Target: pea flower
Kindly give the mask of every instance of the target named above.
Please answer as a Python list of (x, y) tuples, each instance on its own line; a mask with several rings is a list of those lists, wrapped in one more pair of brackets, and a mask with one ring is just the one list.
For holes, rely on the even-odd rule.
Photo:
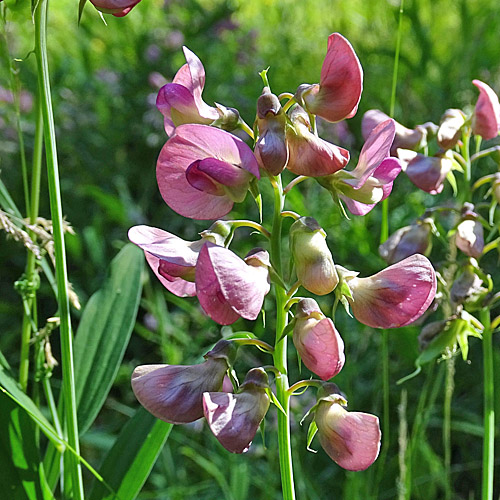
[(221, 340), (204, 356), (205, 362), (195, 365), (145, 365), (137, 367), (132, 374), (132, 388), (138, 400), (142, 406), (156, 417), (167, 422), (177, 424), (193, 422), (203, 416), (203, 393), (221, 390), (225, 374), (234, 361), (236, 353), (236, 346), (229, 341)]
[(179, 214), (189, 218), (204, 220), (217, 219), (227, 214), (232, 208), (234, 203), (244, 201), (250, 182), (253, 178), (260, 178), (258, 163), (251, 149), (240, 139), (220, 129), (198, 124), (187, 124), (177, 127), (172, 137), (166, 142), (159, 155), (156, 172), (158, 185), (162, 196), (167, 205)]
[(242, 453), (248, 450), (263, 419), (269, 409), (270, 399), (267, 393), (269, 389), (268, 376), (262, 368), (254, 368), (248, 372), (243, 383), (236, 394), (220, 392), (204, 392), (203, 397), (203, 403), (204, 415), (211, 430), (222, 446), (232, 453)]
[(447, 109), (441, 118), (441, 122), (437, 134), (437, 142), (440, 147), (445, 150), (454, 148), (461, 136), (462, 128), (465, 123), (465, 115), (460, 109)]
[(428, 308), (432, 302), (436, 292), (437, 284), (435, 272), (429, 260), (421, 254), (415, 254), (367, 278), (358, 278), (356, 273), (337, 266), (337, 270), (341, 278), (349, 287), (351, 295), (346, 297), (351, 307), (354, 317), (362, 323), (375, 328), (398, 328), (410, 324), (422, 315)]
[(131, 9), (142, 0), (90, 0), (96, 9), (104, 13), (109, 13), (116, 17), (122, 17), (129, 13)]
[(475, 135), (479, 135), (486, 140), (495, 138), (498, 134), (500, 130), (500, 105), (498, 97), (491, 87), (481, 81), (476, 79), (471, 82), (478, 88), (480, 94), (476, 104), (472, 120), (472, 130)]
[(389, 157), (391, 145), (395, 135), (395, 124), (393, 120), (388, 120), (379, 124), (373, 129), (362, 148), (356, 168), (351, 171), (342, 170), (326, 177), (320, 177), (316, 179), (322, 186), (329, 190), (334, 198), (338, 197), (345, 202), (349, 211), (355, 215), (364, 215), (371, 211), (377, 203), (387, 198), (392, 190), (393, 182), (401, 170), (401, 165), (398, 159)]
[(342, 406), (346, 404), (345, 398), (338, 394), (337, 385), (327, 382), (318, 392), (318, 401), (315, 411), (315, 422), (317, 426), (321, 445), (330, 458), (345, 469), (353, 471), (361, 471), (369, 467), (377, 458), (380, 450), (381, 434), (378, 416), (360, 412), (349, 412)]
[(301, 106), (295, 105), (290, 114), (290, 122), (286, 129), (286, 139), (289, 150), (287, 169), (296, 174), (314, 177), (332, 174), (343, 168), (349, 162), (349, 151), (323, 140), (312, 132), (308, 115)]
[(363, 87), (363, 70), (356, 54), (350, 43), (340, 33), (334, 33), (329, 36), (328, 41), (327, 53), (321, 69), (320, 83), (312, 85), (306, 84), (300, 85), (297, 90), (295, 96), (296, 101), (310, 113), (317, 115), (330, 122), (337, 122), (352, 117), (356, 114)]
[(305, 366), (323, 380), (328, 380), (340, 372), (345, 362), (344, 349), (344, 342), (335, 327), (332, 320), (324, 315), (316, 301), (310, 298), (305, 298), (298, 301), (295, 317), (295, 325), (293, 331), (293, 342)]
[(464, 253), (468, 256), (478, 259), (482, 254), (484, 247), (484, 232), (482, 224), (472, 215), (467, 215), (465, 219), (458, 224), (455, 239), (456, 246)]
[(336, 286), (338, 282), (338, 278), (337, 274), (331, 253), (326, 243), (326, 232), (322, 229), (314, 218), (310, 217), (302, 217), (292, 224), (289, 233), (291, 254), (294, 260), (297, 277), (302, 286), (311, 292), (317, 295), (324, 295), (330, 293)]
[(251, 252), (243, 261), (231, 251), (207, 241), (201, 249), (196, 267), (195, 278), (197, 296), (204, 311), (215, 321), (223, 325), (233, 324), (240, 317), (251, 320), (255, 320), (261, 311), (264, 298), (270, 289), (269, 278), (269, 270), (270, 264), (268, 254), (265, 250), (257, 249)]
[(181, 67), (175, 76), (172, 82), (165, 85), (161, 88), (158, 94), (156, 103), (157, 107), (164, 117), (164, 122), (165, 130), (168, 135), (172, 135), (176, 127), (182, 124), (191, 123), (205, 124), (208, 125), (219, 118), (219, 113), (216, 108), (208, 106), (202, 99), (202, 94), (205, 83), (205, 71), (203, 65), (198, 57), (186, 47), (182, 47), (187, 63)]

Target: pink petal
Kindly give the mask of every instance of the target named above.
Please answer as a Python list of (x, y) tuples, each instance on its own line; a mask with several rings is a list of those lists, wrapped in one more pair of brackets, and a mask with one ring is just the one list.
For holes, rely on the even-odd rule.
[(151, 268), (159, 280), (165, 288), (175, 295), (181, 297), (191, 297), (196, 295), (195, 283), (189, 282), (177, 277), (168, 277), (162, 276), (159, 272), (160, 259), (154, 255), (147, 252), (145, 252), (145, 256), (148, 263)]
[(408, 164), (405, 171), (412, 183), (422, 190), (431, 194), (438, 194), (442, 192), (447, 174), (451, 171), (452, 163), (450, 159), (439, 157), (428, 157), (424, 155), (418, 154)]
[(370, 212), (377, 204), (365, 204), (354, 200), (343, 195), (338, 195), (345, 204), (349, 211), (354, 215), (363, 216)]
[(99, 10), (105, 13), (110, 13), (117, 17), (122, 17), (126, 15), (132, 8), (140, 2), (140, 0), (91, 0), (91, 3)]
[(473, 80), (473, 84), (479, 89), (480, 94), (476, 104), (472, 125), (473, 133), (480, 136), (486, 140), (494, 138), (498, 135), (500, 128), (500, 105), (498, 97), (491, 87), (479, 80)]
[(326, 401), (321, 401), (316, 411), (315, 422), (316, 420), (321, 445), (328, 455), (339, 465), (347, 470), (356, 471), (364, 470), (372, 464), (378, 456), (380, 448), (381, 434), (378, 416), (359, 412), (349, 412), (340, 405)]
[(353, 314), (357, 320), (369, 326), (377, 328), (396, 328), (410, 324), (423, 314), (433, 301), (436, 291), (437, 284), (435, 272), (429, 260), (421, 254), (415, 254), (391, 266), (368, 278), (354, 278), (348, 281), (354, 299), (348, 299), (352, 309)]
[(186, 177), (186, 171), (193, 162), (209, 158), (213, 158), (239, 167), (260, 178), (257, 162), (251, 150), (244, 142), (232, 135), (220, 129), (197, 124), (188, 124), (177, 127), (173, 136), (167, 141), (160, 154), (157, 165), (157, 179), (160, 191), (164, 200), (174, 211), (186, 217), (203, 220), (220, 218), (230, 211), (234, 202), (228, 195), (218, 196), (198, 190), (190, 185)]

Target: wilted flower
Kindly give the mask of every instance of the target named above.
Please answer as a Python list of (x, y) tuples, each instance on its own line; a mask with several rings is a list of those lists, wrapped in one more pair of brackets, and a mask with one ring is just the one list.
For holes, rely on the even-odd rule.
[(311, 217), (302, 217), (291, 225), (289, 234), (290, 242), (290, 249), (295, 265), (297, 277), (302, 286), (312, 293), (319, 295), (324, 295), (330, 293), (336, 286), (338, 282), (338, 278), (337, 274), (331, 253), (326, 243), (326, 233), (319, 225), (315, 219)]
[(104, 13), (109, 13), (117, 17), (122, 17), (129, 13), (131, 9), (142, 0), (90, 0), (96, 9)]
[(269, 386), (267, 373), (261, 368), (254, 368), (248, 372), (243, 383), (236, 394), (232, 394), (221, 392), (205, 392), (203, 396), (203, 405), (205, 417), (211, 430), (220, 443), (229, 451), (235, 453), (242, 453), (248, 450), (262, 421), (268, 410), (270, 403), (270, 399), (267, 393)]
[(359, 278), (351, 272), (337, 266), (338, 273), (345, 281), (351, 291), (352, 297), (347, 297), (353, 314), (358, 321), (374, 328), (396, 328), (408, 325), (421, 316), (433, 301), (436, 292), (437, 284), (435, 272), (429, 260), (421, 254), (415, 254), (367, 278)]
[(472, 217), (471, 217), (464, 220), (458, 224), (455, 239), (456, 246), (464, 253), (470, 257), (473, 257), (477, 259), (481, 256), (484, 248), (484, 231), (481, 223)]
[(461, 135), (463, 126), (465, 122), (465, 115), (460, 109), (447, 109), (441, 118), (441, 122), (437, 134), (437, 142), (440, 147), (445, 150), (453, 148), (457, 143)]
[(261, 311), (264, 298), (270, 289), (269, 278), (269, 270), (270, 264), (268, 254), (265, 250), (258, 249), (251, 251), (243, 261), (230, 250), (208, 242), (202, 248), (197, 262), (195, 279), (197, 296), (203, 309), (214, 321), (224, 325), (232, 324), (240, 317), (251, 320), (255, 320)]
[(433, 223), (432, 219), (425, 219), (399, 229), (390, 236), (384, 243), (379, 246), (379, 255), (389, 264), (393, 264), (415, 254), (425, 254), (429, 251), (431, 244), (431, 234)]
[(269, 88), (265, 87), (262, 94), (259, 98), (257, 104), (257, 124), (259, 132), (259, 138), (255, 146), (255, 154), (260, 166), (270, 174), (275, 176), (281, 173), (287, 164), (289, 156), (288, 146), (285, 138), (286, 120), (286, 115), (282, 108), (278, 97), (270, 92)]
[(335, 384), (327, 383), (318, 392), (318, 401), (315, 413), (315, 420), (321, 445), (327, 454), (339, 465), (347, 470), (356, 471), (364, 470), (372, 464), (378, 456), (380, 448), (381, 434), (378, 416), (359, 412), (349, 412), (342, 406), (345, 402), (344, 398), (338, 394), (338, 389)]
[(411, 182), (424, 191), (434, 195), (439, 193), (443, 190), (446, 177), (453, 167), (452, 158), (445, 154), (441, 154), (431, 157), (411, 151), (407, 150), (398, 149), (398, 157), (402, 160), (403, 170), (408, 176)]
[(250, 182), (254, 177), (260, 178), (258, 163), (251, 149), (241, 140), (225, 131), (204, 125), (188, 124), (177, 127), (174, 134), (167, 142), (160, 152), (156, 170), (158, 185), (164, 201), (176, 212), (186, 217), (203, 220), (220, 218), (230, 211), (234, 203), (244, 201)]
[(357, 110), (363, 87), (363, 73), (361, 65), (350, 43), (339, 33), (329, 35), (327, 53), (321, 69), (320, 83), (312, 85), (304, 84), (299, 86), (295, 95), (296, 101), (310, 113), (317, 115), (330, 122), (334, 122), (353, 117)]
[(137, 367), (132, 374), (132, 388), (139, 402), (151, 413), (158, 418), (167, 422), (178, 424), (192, 422), (203, 416), (203, 393), (221, 390), (225, 373), (232, 364), (236, 354), (236, 346), (230, 342), (222, 340), (217, 343), (215, 347), (205, 355), (205, 361), (197, 365), (145, 365)]
[(164, 122), (165, 130), (168, 135), (172, 135), (177, 126), (188, 123), (209, 124), (219, 118), (219, 113), (216, 108), (207, 105), (202, 98), (202, 94), (205, 83), (205, 71), (203, 65), (197, 56), (186, 47), (182, 47), (187, 63), (181, 67), (175, 76), (172, 82), (165, 85), (159, 91), (156, 104), (159, 110), (164, 116)]
[(500, 130), (500, 105), (498, 97), (491, 87), (481, 81), (476, 79), (471, 82), (479, 89), (480, 94), (476, 104), (472, 120), (472, 130), (475, 135), (479, 135), (486, 140), (494, 138), (497, 136)]
[(298, 175), (303, 175), (313, 177), (329, 175), (343, 168), (349, 162), (349, 152), (346, 150), (321, 139), (311, 131), (311, 127), (307, 113), (300, 106), (295, 105), (290, 114), (290, 119), (291, 123), (286, 128), (286, 138), (289, 151), (289, 156), (287, 165), (287, 169)]
[(401, 170), (401, 165), (398, 159), (389, 157), (390, 148), (394, 138), (395, 130), (394, 120), (388, 120), (379, 124), (372, 131), (362, 148), (356, 168), (351, 171), (342, 170), (326, 177), (316, 178), (320, 184), (331, 192), (333, 197), (339, 196), (346, 204), (349, 211), (356, 215), (366, 215), (378, 202), (387, 198), (392, 190), (393, 182)]
[(315, 300), (308, 298), (298, 301), (295, 317), (295, 324), (293, 332), (293, 342), (302, 360), (307, 368), (324, 380), (328, 380), (340, 372), (345, 362), (344, 349), (344, 343), (332, 320), (324, 315)]

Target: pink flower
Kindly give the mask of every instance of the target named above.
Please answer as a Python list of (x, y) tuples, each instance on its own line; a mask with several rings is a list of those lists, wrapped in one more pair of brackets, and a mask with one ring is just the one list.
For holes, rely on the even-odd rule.
[(263, 250), (252, 252), (243, 260), (227, 249), (208, 242), (202, 247), (198, 260), (195, 279), (197, 296), (203, 309), (212, 319), (220, 324), (227, 325), (234, 323), (239, 317), (251, 320), (255, 320), (261, 311), (264, 298), (270, 289), (268, 278), (270, 262), (267, 252)]
[(289, 151), (287, 169), (296, 174), (314, 177), (329, 175), (343, 168), (349, 162), (349, 152), (346, 150), (321, 139), (311, 131), (309, 119), (307, 114), (300, 106), (296, 105), (290, 114), (291, 123), (286, 129), (286, 139)]
[(90, 0), (96, 9), (104, 13), (109, 13), (117, 17), (122, 17), (129, 13), (131, 9), (142, 0)]
[(347, 297), (353, 314), (358, 321), (374, 328), (397, 328), (410, 324), (422, 315), (432, 303), (436, 292), (437, 284), (435, 272), (429, 260), (421, 254), (415, 254), (367, 278), (358, 278), (351, 273), (337, 266), (339, 275), (343, 276), (351, 291), (352, 298)]
[(167, 142), (160, 152), (156, 170), (158, 185), (164, 201), (175, 211), (185, 217), (202, 220), (219, 218), (227, 214), (232, 208), (234, 203), (244, 201), (250, 182), (254, 177), (260, 178), (258, 163), (251, 149), (241, 140), (225, 131), (204, 125), (188, 124), (177, 127), (174, 134)]
[(172, 83), (167, 84), (160, 89), (157, 99), (156, 104), (159, 110), (164, 116), (165, 131), (170, 136), (174, 131), (176, 126), (187, 123), (211, 124), (215, 120), (219, 119), (219, 113), (216, 108), (208, 106), (202, 99), (202, 94), (205, 83), (205, 70), (199, 58), (191, 51), (186, 47), (182, 47), (187, 63), (181, 67), (175, 76)]
[(204, 356), (206, 360), (202, 363), (197, 365), (145, 365), (137, 367), (132, 374), (132, 388), (141, 405), (158, 418), (167, 422), (177, 424), (193, 422), (203, 416), (203, 393), (209, 391), (216, 391), (221, 390), (225, 374), (233, 362), (236, 354), (235, 350), (236, 346), (230, 342), (223, 340), (218, 342), (214, 348)]
[(334, 393), (338, 390), (335, 384), (324, 384), (318, 393), (319, 399), (315, 413), (315, 420), (321, 445), (327, 454), (339, 465), (347, 470), (356, 471), (366, 470), (377, 458), (380, 450), (381, 434), (378, 416), (359, 412), (349, 412), (340, 404), (345, 402), (341, 396)]
[(349, 211), (355, 215), (364, 215), (373, 209), (376, 203), (387, 198), (392, 190), (393, 182), (401, 170), (401, 165), (398, 159), (389, 157), (391, 145), (395, 135), (395, 124), (393, 120), (387, 120), (376, 126), (371, 132), (362, 148), (356, 168), (351, 171), (342, 170), (330, 176), (316, 179), (320, 184), (331, 192), (334, 197), (338, 196), (345, 202)]
[(340, 372), (345, 362), (343, 341), (330, 318), (325, 317), (315, 300), (308, 298), (300, 300), (297, 306), (295, 324), (293, 332), (293, 342), (305, 366), (323, 380), (328, 380)]
[(304, 84), (299, 86), (295, 95), (297, 102), (311, 113), (317, 115), (330, 122), (335, 122), (352, 117), (356, 114), (363, 87), (363, 72), (359, 61), (350, 43), (339, 33), (329, 35), (327, 53), (321, 70), (320, 83), (312, 85)]
[(236, 394), (232, 394), (220, 392), (204, 392), (203, 400), (204, 415), (211, 430), (223, 447), (234, 453), (242, 453), (248, 450), (262, 421), (268, 410), (270, 403), (270, 399), (267, 393), (269, 387), (267, 373), (261, 368), (254, 368), (248, 372), (243, 383)]
[(476, 104), (472, 122), (472, 130), (475, 135), (479, 135), (486, 140), (494, 138), (497, 136), (500, 130), (500, 105), (498, 97), (491, 87), (477, 79), (471, 82), (479, 89), (480, 94)]

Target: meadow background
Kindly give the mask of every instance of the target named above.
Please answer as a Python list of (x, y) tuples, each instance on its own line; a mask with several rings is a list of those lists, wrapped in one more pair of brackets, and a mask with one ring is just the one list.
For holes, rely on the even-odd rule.
[[(258, 73), (270, 65), (269, 77), (274, 93), (293, 92), (300, 83), (317, 83), (329, 33), (340, 32), (353, 44), (364, 70), (364, 90), (357, 116), (338, 126), (323, 124), (322, 137), (351, 149), (354, 158), (362, 145), (360, 126), (364, 111), (375, 107), (388, 113), (399, 11), (398, 1), (374, 0), (296, 2), (291, 0), (143, 0), (125, 19), (105, 15), (107, 27), (89, 3), (77, 26), (77, 1), (62, 0), (49, 6), (49, 54), (59, 154), (64, 215), (76, 234), (67, 236), (69, 278), (83, 306), (102, 284), (110, 261), (127, 242), (127, 228), (141, 223), (159, 227), (190, 240), (207, 225), (187, 221), (169, 209), (162, 200), (155, 181), (155, 160), (166, 139), (160, 114), (154, 106), (158, 86), (170, 81), (183, 62), (182, 45), (189, 47), (203, 61), (207, 77), (203, 100), (238, 108), (245, 120), (252, 124), (262, 85)], [(418, 325), (390, 332), (390, 437), (386, 455), (365, 472), (351, 473), (338, 468), (321, 450), (314, 456), (306, 450), (306, 429), (297, 424), (312, 402), (312, 396), (295, 397), (293, 443), (298, 498), (315, 500), (331, 498), (354, 500), (405, 498), (403, 484), (411, 480), (413, 500), (442, 499), (446, 475), (443, 463), (442, 421), (446, 362), (425, 369), (420, 376), (400, 386), (395, 381), (412, 371), (418, 351)], [(405, 0), (395, 118), (409, 127), (431, 120), (437, 123), (446, 108), (473, 106), (478, 96), (471, 79), (478, 78), (500, 92), (500, 8), (496, 0)], [(147, 268), (137, 322), (113, 387), (95, 423), (81, 436), (82, 454), (96, 467), (138, 405), (128, 383), (134, 366), (147, 363), (194, 364), (220, 336), (221, 328), (203, 315), (195, 299), (179, 299), (165, 291)], [(139, 498), (168, 500), (201, 499), (280, 499), (280, 485), (276, 444), (272, 432), (267, 432), (265, 446), (259, 436), (248, 454), (232, 456), (199, 423), (174, 427)], [(36, 72), (33, 54), (33, 31), (28, 2), (11, 2), (1, 34), (0, 101), (0, 178), (19, 208), (24, 204), (14, 106), (9, 99), (9, 61), (16, 57), (17, 79), (22, 93), (21, 121), (28, 160), (32, 153), (35, 116)], [(468, 364), (457, 358), (452, 409), (451, 482), (456, 500), (480, 498), (482, 415), (482, 368), (480, 340), (471, 338)], [(291, 198), (290, 209), (315, 217), (326, 231), (335, 262), (370, 275), (385, 266), (377, 252), (381, 215), (379, 206), (366, 216), (344, 220), (328, 194), (314, 183), (302, 183)], [(356, 322), (340, 312), (336, 324), (346, 343), (347, 364), (335, 381), (348, 396), (350, 408), (382, 415), (380, 333)], [(13, 284), (24, 272), (26, 255), (19, 243), (0, 235), (0, 350), (13, 368), (18, 365), (22, 304)], [(413, 221), (425, 208), (452, 198), (449, 184), (437, 198), (416, 189), (405, 176), (399, 176), (389, 199), (391, 232)], [(47, 284), (43, 282), (39, 295), (39, 318), (49, 318), (57, 308)], [(46, 182), (42, 176), (41, 217), (50, 218)], [(415, 421), (419, 427), (412, 459), (405, 458), (409, 435), (415, 431)], [(233, 210), (234, 218), (256, 211), (250, 199)], [(272, 339), (272, 326), (257, 321), (255, 333)], [(500, 348), (495, 338), (496, 387), (500, 387)], [(419, 396), (427, 383), (431, 400), (417, 411)], [(56, 367), (51, 380), (57, 392), (60, 369)], [(275, 409), (267, 417), (267, 430), (274, 428)], [(254, 326), (241, 319), (235, 329), (248, 330)], [(52, 336), (54, 358), (59, 359), (57, 335)], [(298, 366), (291, 360), (292, 380), (298, 378)], [(490, 257), (490, 270), (498, 269), (497, 255)], [(496, 496), (500, 495), (497, 458)], [(72, 310), (75, 325), (81, 312)], [(500, 415), (500, 397), (495, 400)]]

